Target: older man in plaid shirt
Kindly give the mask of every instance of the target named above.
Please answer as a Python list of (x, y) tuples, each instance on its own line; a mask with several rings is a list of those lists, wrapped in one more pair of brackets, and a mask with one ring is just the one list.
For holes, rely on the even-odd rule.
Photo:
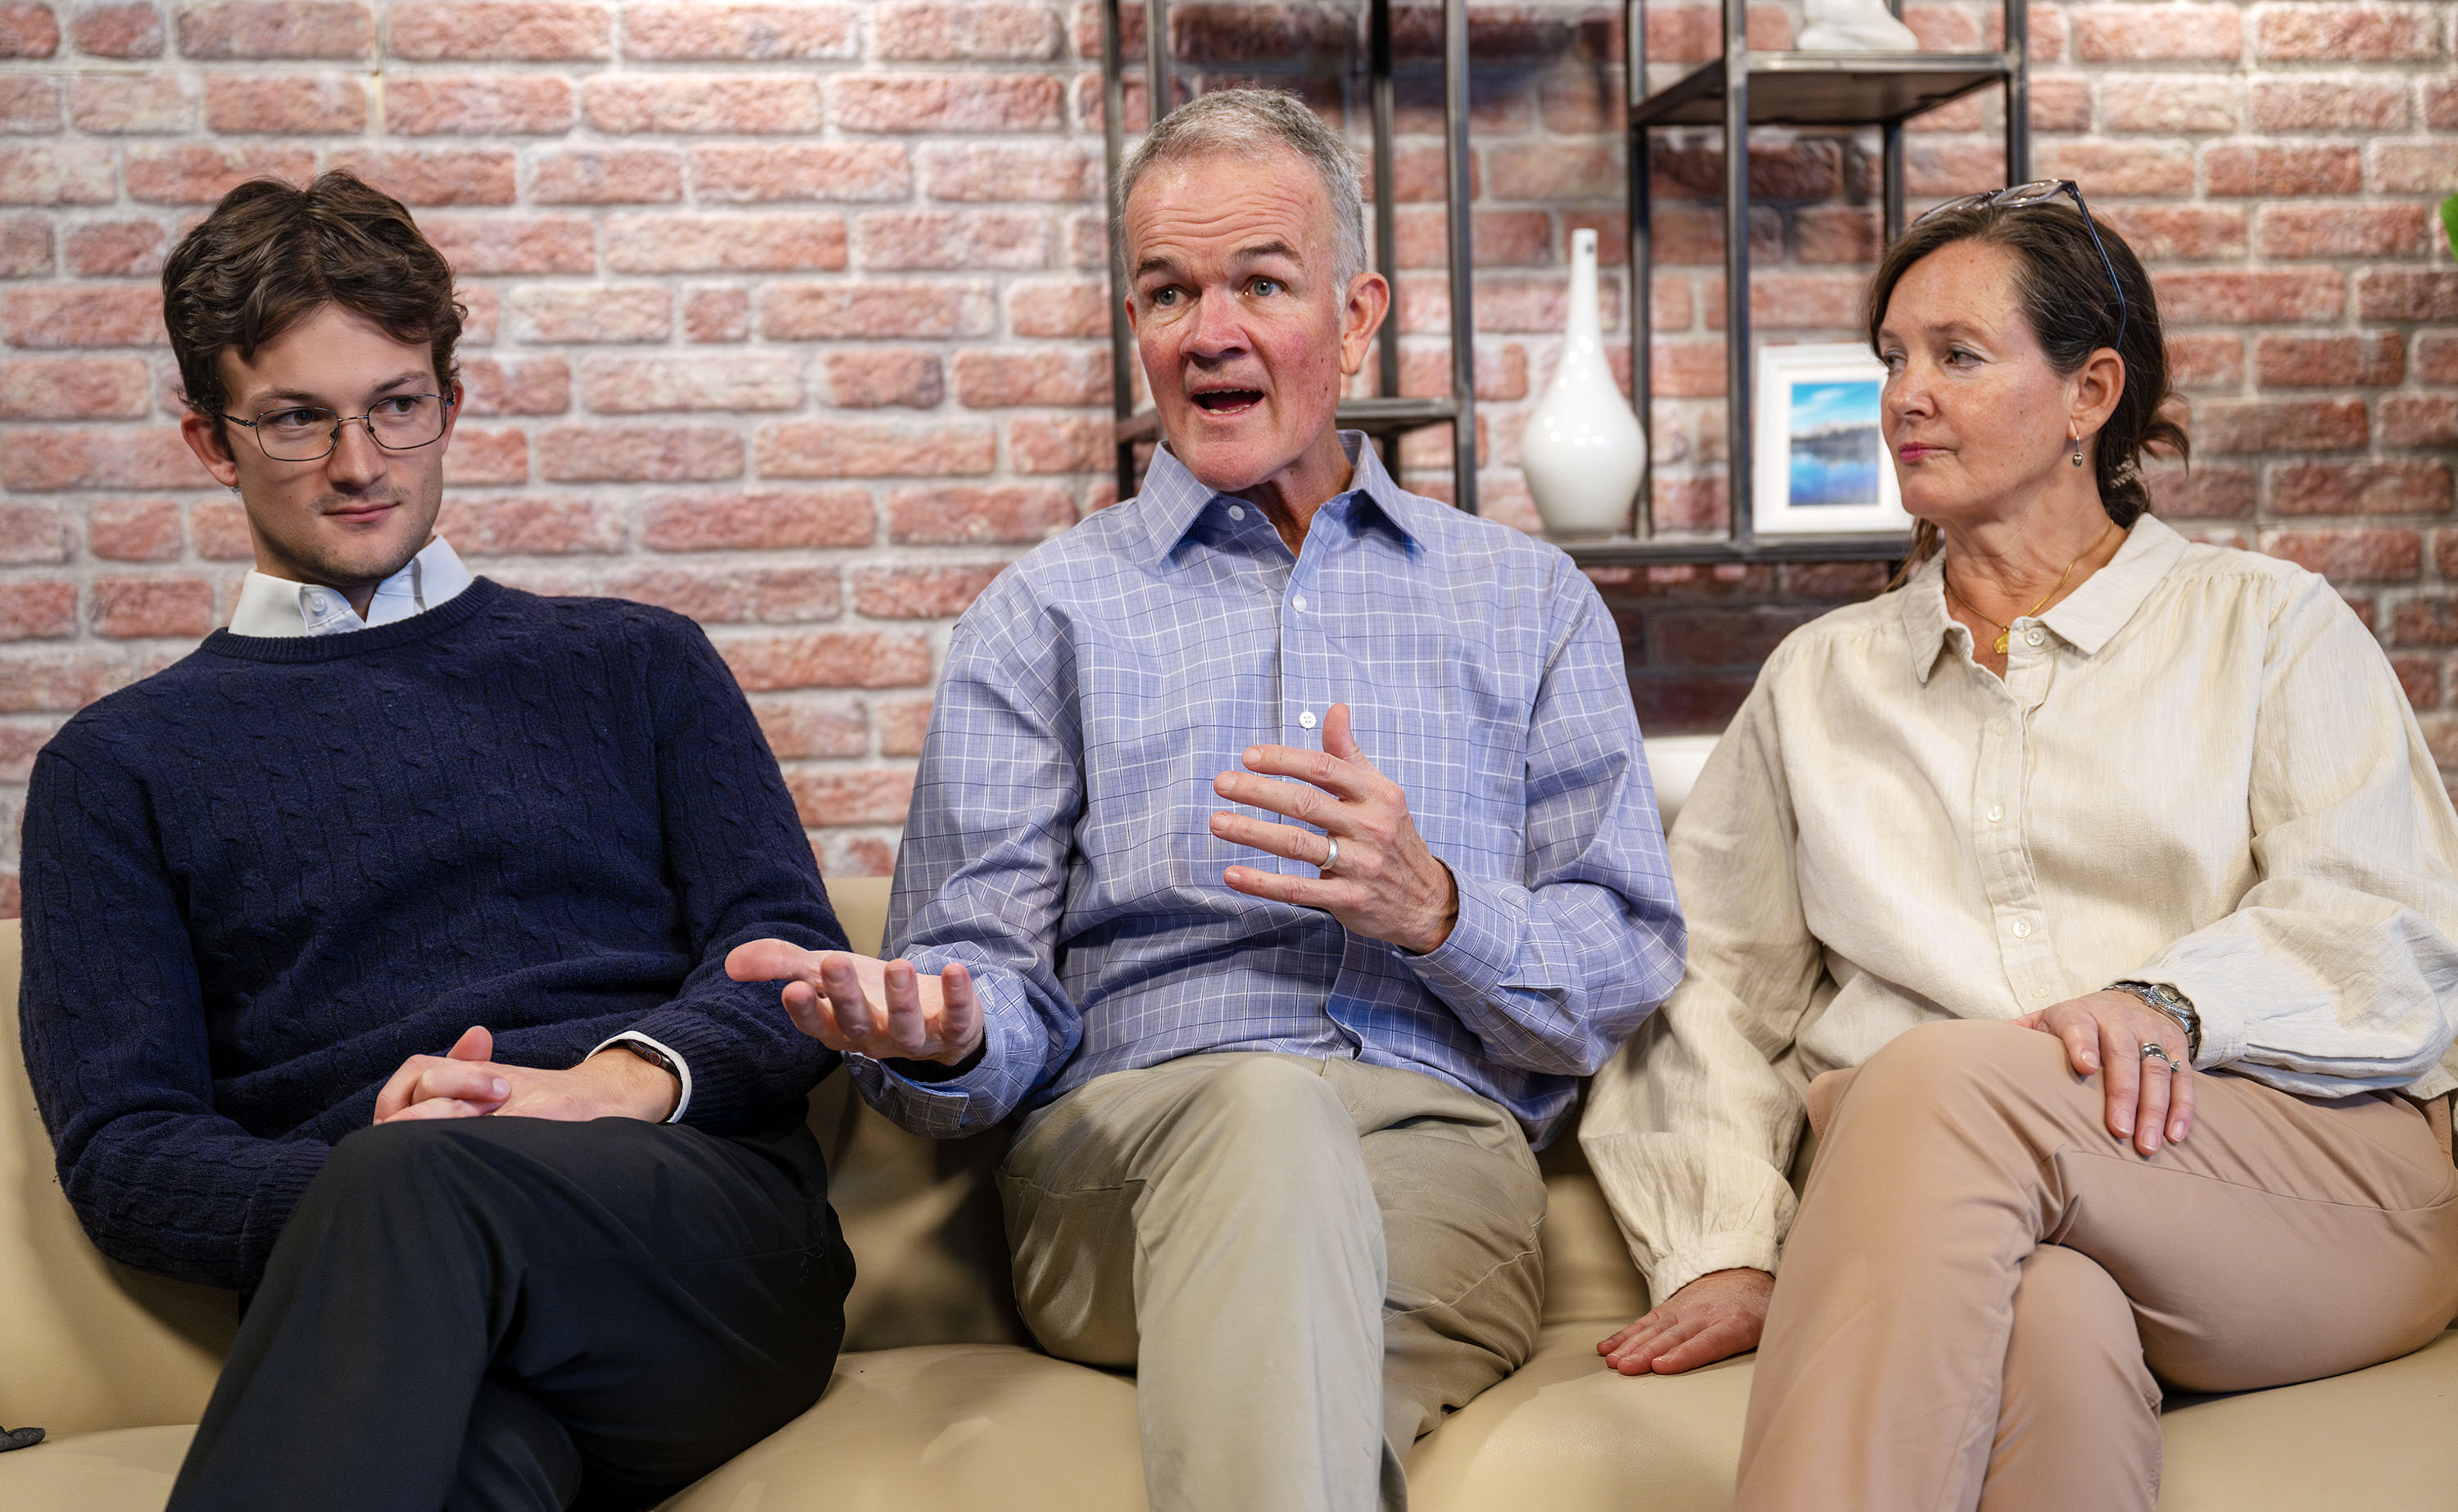
[(1341, 378), (1361, 366), (1390, 293), (1365, 263), (1355, 165), (1344, 143), (1289, 96), (1234, 90), (1206, 95), (1159, 124), (1121, 176), (1131, 317), (1166, 437), (1140, 493), (1037, 549), (998, 579), (957, 627), (920, 767), (888, 929), (903, 957), (885, 963), (764, 942), (737, 950), (737, 976), (786, 980), (784, 1005), (806, 1031), (844, 1052), (864, 1097), (912, 1130), (953, 1136), (1027, 1110), (1001, 1176), (1023, 1315), (1052, 1354), (1135, 1371), (1146, 1480), (1155, 1506), (1295, 1509), (1405, 1505), (1402, 1460), (1413, 1439), (1529, 1357), (1540, 1320), (1543, 1188), (1531, 1151), (1564, 1128), (1577, 1089), (1678, 981), (1685, 943), (1614, 625), (1593, 588), (1558, 549), (1400, 489), (1359, 436), (1334, 427)]

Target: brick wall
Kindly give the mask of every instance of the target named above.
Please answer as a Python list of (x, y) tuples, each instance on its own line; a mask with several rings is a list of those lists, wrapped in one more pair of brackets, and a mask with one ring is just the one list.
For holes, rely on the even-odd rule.
[[(31, 755), (74, 708), (180, 655), (226, 612), (249, 554), (240, 514), (182, 449), (155, 277), (167, 248), (219, 193), (246, 176), (350, 166), (409, 202), (467, 281), (469, 413), (452, 454), (446, 531), (482, 571), (540, 590), (619, 593), (677, 607), (707, 625), (759, 709), (828, 868), (886, 869), (948, 625), (1006, 560), (1108, 500), (1096, 28), (1091, 8), (1023, 0), (597, 4), (568, 0), (206, 0), (202, 4), (0, 0), (0, 795), (10, 845)], [(2458, 403), (2458, 280), (2427, 208), (2458, 186), (2458, 82), (2448, 5), (2158, 4), (2033, 6), (2036, 171), (2076, 177), (2155, 266), (2193, 402), (2199, 466), (2160, 485), (2167, 514), (2199, 534), (2275, 549), (2330, 573), (2383, 634), (2447, 764), (2458, 765), (2458, 525), (2450, 524)], [(1618, 7), (1477, 6), (1474, 16), (1481, 491), (1493, 514), (1533, 524), (1515, 466), (1518, 429), (1558, 345), (1569, 231), (1594, 224), (1619, 246)], [(1714, 727), (1783, 630), (1875, 585), (1868, 568), (1600, 573), (1624, 623), (1643, 720), (1656, 729)], [(1718, 154), (1705, 136), (1664, 136), (1656, 148), (1659, 521), (1712, 528), (1722, 520)], [(1762, 133), (1756, 153), (1759, 322), (1778, 340), (1836, 339), (1876, 242), (1874, 135)], [(1210, 81), (1286, 85), (1363, 131), (1357, 11), (1343, 5), (1179, 5), (1177, 48)], [(1445, 351), (1433, 11), (1402, 10), (1400, 223), (1406, 388), (1438, 387)], [(1908, 152), (1915, 202), (2000, 182), (1993, 97), (1933, 117)], [(1650, 54), (1670, 73), (1714, 48), (1713, 6), (1652, 7)], [(1906, 17), (1933, 47), (1994, 38), (1994, 5), (1909, 5)], [(1406, 447), (1410, 486), (1447, 492), (1447, 442), (1429, 434)], [(1755, 39), (1783, 46), (1798, 10), (1753, 7)]]

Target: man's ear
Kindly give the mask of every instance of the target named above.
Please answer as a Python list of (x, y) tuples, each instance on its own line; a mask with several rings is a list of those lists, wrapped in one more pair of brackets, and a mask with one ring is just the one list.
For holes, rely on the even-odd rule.
[(1349, 284), (1344, 301), (1341, 350), (1343, 372), (1352, 377), (1361, 370), (1378, 329), (1390, 311), (1391, 289), (1379, 271), (1369, 270), (1358, 274)]
[(214, 419), (191, 408), (184, 411), (180, 423), (180, 434), (184, 442), (218, 483), (226, 487), (237, 488), (239, 473), (236, 463), (225, 445), (220, 427)]
[(448, 449), (466, 397), (465, 385), (456, 379), (450, 385), (448, 396), (450, 403), (448, 406), (443, 429), (436, 443), (439, 456)]

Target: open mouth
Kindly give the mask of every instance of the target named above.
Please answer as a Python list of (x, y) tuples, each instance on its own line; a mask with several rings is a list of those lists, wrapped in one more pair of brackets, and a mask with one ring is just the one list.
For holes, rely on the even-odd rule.
[(1243, 412), (1259, 404), (1263, 397), (1260, 391), (1244, 389), (1220, 389), (1191, 395), (1193, 403), (1210, 413), (1218, 415), (1231, 415)]

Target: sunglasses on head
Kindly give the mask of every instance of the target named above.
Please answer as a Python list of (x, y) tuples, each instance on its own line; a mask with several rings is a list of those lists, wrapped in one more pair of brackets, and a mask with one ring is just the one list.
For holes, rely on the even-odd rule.
[(2071, 197), (2099, 256), (2118, 303), (2119, 321), (2115, 342), (2110, 343), (2121, 351), (2129, 313), (2127, 302), (2113, 261), (2102, 241), (2077, 183), (2068, 179), (2040, 179), (2004, 189), (1969, 195), (1941, 203), (1914, 219), (1912, 226), (1940, 214), (1982, 207), (2017, 211), (2052, 202), (2061, 195)]

